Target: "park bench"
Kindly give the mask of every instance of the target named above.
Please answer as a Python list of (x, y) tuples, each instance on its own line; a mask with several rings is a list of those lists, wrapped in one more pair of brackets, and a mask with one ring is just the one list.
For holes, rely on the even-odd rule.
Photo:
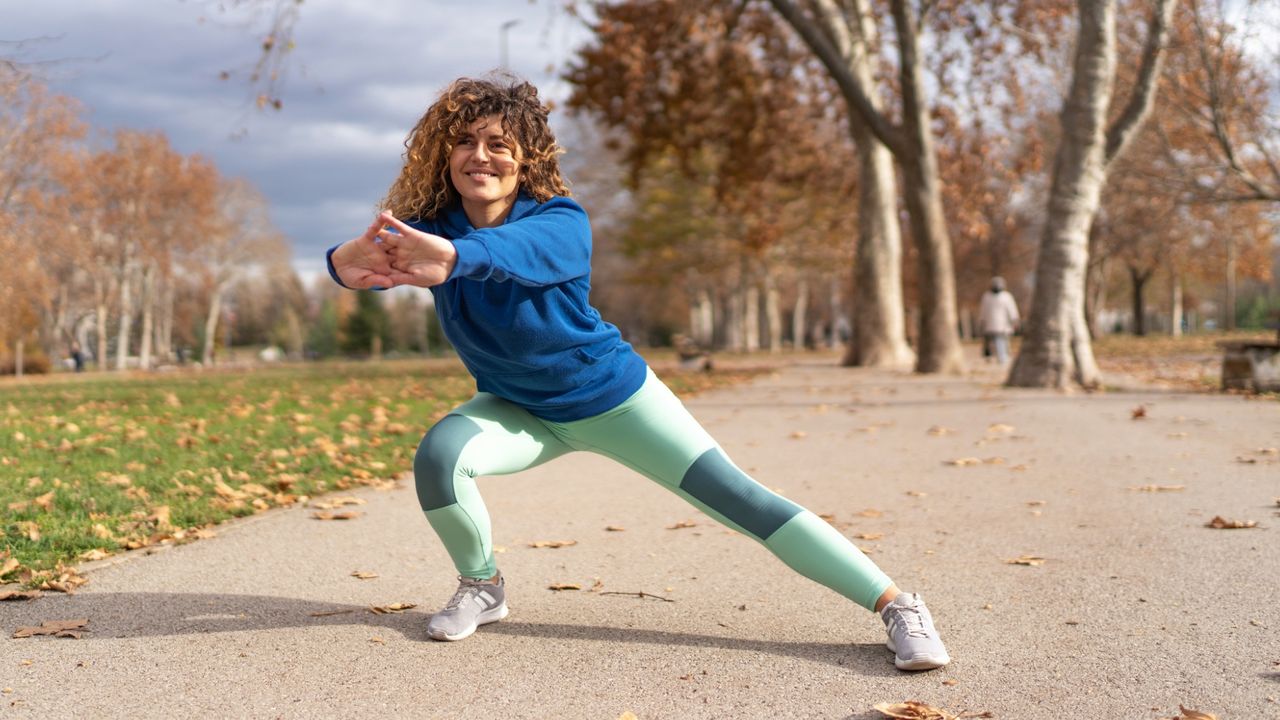
[(1221, 341), (1216, 344), (1224, 350), (1222, 369), (1222, 390), (1241, 389), (1256, 392), (1280, 392), (1280, 323), (1276, 323), (1277, 336), (1274, 342), (1258, 341)]

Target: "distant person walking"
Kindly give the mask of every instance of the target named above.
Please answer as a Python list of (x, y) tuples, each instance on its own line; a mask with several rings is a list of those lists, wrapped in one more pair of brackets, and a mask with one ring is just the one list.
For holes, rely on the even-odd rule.
[(1020, 319), (1018, 308), (1012, 295), (1007, 291), (1004, 279), (998, 275), (991, 279), (990, 290), (982, 295), (979, 316), (979, 330), (997, 362), (1002, 365), (1007, 364), (1009, 357), (1009, 337), (1019, 329)]

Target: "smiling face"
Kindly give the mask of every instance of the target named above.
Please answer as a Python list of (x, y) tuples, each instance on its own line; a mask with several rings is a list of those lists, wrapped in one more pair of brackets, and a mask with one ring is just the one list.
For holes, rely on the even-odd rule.
[(490, 115), (473, 121), (455, 142), (449, 157), (450, 178), (460, 196), (464, 210), (475, 227), (487, 227), (502, 223), (515, 200), (520, 182), (520, 150), (514, 139), (505, 133), (501, 115)]

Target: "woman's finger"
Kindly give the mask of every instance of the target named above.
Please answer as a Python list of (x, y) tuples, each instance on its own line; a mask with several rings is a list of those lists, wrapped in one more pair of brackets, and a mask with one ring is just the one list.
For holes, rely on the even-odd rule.
[(387, 225), (390, 225), (404, 235), (408, 235), (412, 233), (421, 232), (404, 223), (398, 219), (388, 211), (384, 211), (379, 217), (380, 221)]

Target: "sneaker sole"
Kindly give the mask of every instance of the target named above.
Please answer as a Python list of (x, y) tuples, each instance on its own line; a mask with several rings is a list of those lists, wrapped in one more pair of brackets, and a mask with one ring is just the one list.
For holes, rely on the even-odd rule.
[(502, 605), (479, 614), (475, 623), (456, 634), (451, 635), (445, 632), (434, 630), (429, 627), (427, 633), (429, 638), (439, 641), (458, 641), (466, 638), (473, 634), (480, 625), (496, 622), (508, 616), (509, 611), (504, 601)]
[(930, 655), (917, 655), (905, 660), (897, 657), (895, 645), (890, 638), (886, 643), (887, 648), (895, 654), (894, 664), (899, 670), (918, 671), (936, 669), (944, 666), (950, 663), (951, 658), (946, 654), (940, 656)]

